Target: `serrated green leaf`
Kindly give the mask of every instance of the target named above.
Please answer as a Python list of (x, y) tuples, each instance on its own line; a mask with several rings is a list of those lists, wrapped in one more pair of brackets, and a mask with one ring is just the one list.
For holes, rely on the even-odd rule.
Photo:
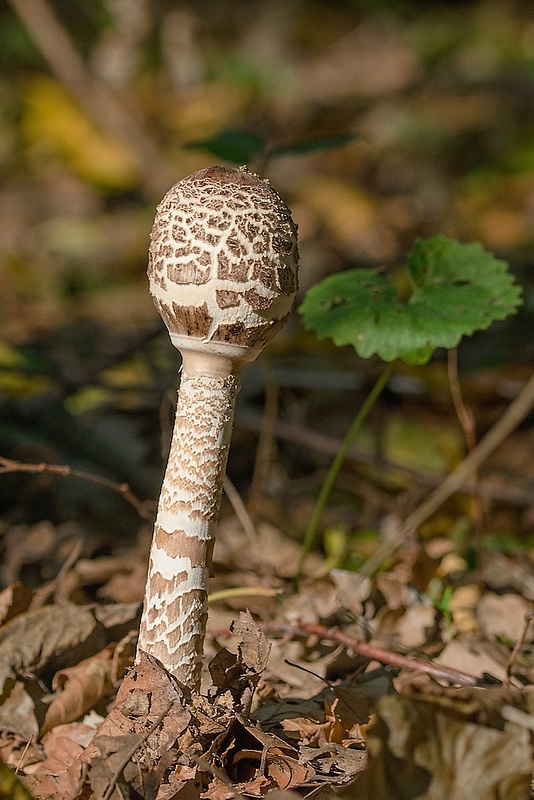
[(299, 310), (306, 327), (314, 330), (319, 338), (330, 337), (339, 346), (351, 344), (362, 358), (368, 358), (376, 352), (385, 362), (400, 358), (411, 364), (425, 363), (437, 347), (454, 348), (463, 336), (488, 327), (493, 322), (514, 313), (521, 302), (521, 290), (508, 270), (506, 262), (497, 259), (477, 243), (463, 244), (440, 235), (416, 242), (408, 258), (408, 271), (413, 293), (406, 302), (387, 277), (373, 269), (350, 270), (329, 277), (309, 290)]
[(248, 163), (252, 158), (265, 149), (266, 143), (264, 139), (254, 134), (236, 129), (229, 129), (219, 133), (213, 137), (201, 140), (197, 140), (186, 143), (184, 146), (189, 149), (200, 148), (207, 150), (218, 158), (235, 163), (242, 164)]

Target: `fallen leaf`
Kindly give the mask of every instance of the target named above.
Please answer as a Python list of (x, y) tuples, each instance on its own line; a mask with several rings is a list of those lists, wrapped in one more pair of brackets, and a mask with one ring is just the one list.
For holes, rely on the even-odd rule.
[(264, 634), (257, 626), (249, 612), (240, 612), (239, 619), (233, 621), (230, 628), (237, 640), (237, 654), (230, 653), (227, 649), (220, 650), (210, 662), (209, 667), (217, 697), (229, 691), (232, 697), (235, 710), (241, 710), (249, 708), (253, 692), (268, 661), (270, 646)]
[(44, 690), (34, 681), (29, 680), (25, 681), (16, 681), (8, 695), (0, 706), (0, 729), (14, 733), (22, 737), (26, 742), (36, 738), (39, 732), (39, 726), (36, 716), (36, 703), (44, 694)]
[(112, 693), (117, 680), (122, 677), (127, 666), (133, 656), (131, 649), (122, 650), (118, 659), (115, 658), (116, 645), (110, 645), (102, 651), (72, 667), (56, 672), (52, 682), (52, 688), (56, 692), (47, 710), (41, 730), (41, 735), (51, 730), (57, 725), (73, 721), (95, 706), (98, 702)]
[[(20, 615), (0, 629), (0, 692), (4, 691), (5, 682), (9, 678), (16, 679), (20, 673), (33, 673), (43, 667), (51, 658), (67, 652), (72, 653), (73, 649), (88, 639), (98, 626), (94, 615), (89, 608), (67, 604), (63, 606), (48, 606), (30, 611)], [(102, 641), (102, 647), (107, 643)]]
[(479, 601), (476, 611), (477, 617), (481, 631), (488, 638), (503, 636), (514, 643), (522, 636), (525, 625), (525, 615), (532, 610), (532, 604), (517, 594), (508, 593), (503, 595), (487, 592)]
[(80, 722), (63, 725), (59, 725), (44, 737), (42, 742), (45, 758), (43, 762), (37, 765), (25, 779), (25, 783), (31, 788), (36, 800), (70, 800), (78, 794), (82, 777), (82, 764), (80, 756), (95, 734), (95, 729)]
[(489, 653), (485, 652), (482, 643), (469, 639), (455, 639), (447, 644), (439, 656), (433, 660), (437, 664), (456, 669), (468, 674), (481, 677), (485, 674), (491, 675), (499, 680), (504, 681), (506, 676), (504, 665), (496, 661)]
[(532, 748), (528, 731), (508, 724), (504, 731), (470, 722), (455, 715), (451, 709), (445, 710), (430, 703), (398, 696), (380, 698), (376, 707), (378, 721), (368, 733), (367, 740), (371, 756), (369, 768), (357, 778), (351, 786), (342, 792), (342, 796), (354, 800), (366, 800), (371, 797), (393, 800), (492, 800), (524, 800), (528, 797), (532, 765)]
[(238, 652), (242, 662), (248, 669), (251, 675), (255, 677), (260, 675), (265, 668), (268, 660), (270, 650), (270, 646), (265, 635), (258, 627), (251, 616), (250, 612), (241, 612), (238, 620), (233, 623), (231, 627), (231, 631), (236, 637), (238, 641)]
[(4, 625), (12, 619), (24, 612), (29, 608), (33, 597), (32, 591), (19, 582), (15, 581), (0, 592), (0, 625)]
[(0, 693), (4, 692), (6, 679), (15, 679), (22, 674), (33, 674), (45, 667), (59, 669), (70, 664), (77, 664), (80, 659), (103, 649), (111, 641), (121, 639), (136, 622), (139, 606), (132, 604), (88, 607), (68, 604), (46, 606), (22, 613), (0, 629)]

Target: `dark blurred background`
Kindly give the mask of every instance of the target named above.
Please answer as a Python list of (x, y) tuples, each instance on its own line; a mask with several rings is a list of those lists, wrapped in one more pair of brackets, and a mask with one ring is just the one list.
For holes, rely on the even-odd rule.
[[(142, 500), (156, 498), (168, 438), (178, 362), (148, 295), (145, 274), (147, 243), (155, 206), (168, 187), (188, 173), (216, 162), (245, 163), (270, 179), (289, 204), (300, 227), (301, 293), (327, 274), (349, 267), (382, 265), (395, 272), (415, 238), (440, 232), (464, 241), (477, 240), (509, 262), (525, 289), (525, 304), (518, 317), (466, 342), (459, 354), (483, 428), (495, 420), (531, 368), (534, 301), (534, 5), (527, 1), (407, 2), (400, 0), (291, 0), (182, 2), (147, 0), (1, 0), (0, 13), (0, 454), (25, 461), (68, 464), (129, 485)], [(246, 372), (229, 472), (242, 491), (248, 492), (266, 385), (278, 387), (281, 416), (340, 438), (377, 366), (305, 334), (295, 316), (264, 359)], [(74, 519), (85, 530), (111, 536), (136, 529), (140, 518), (122, 499), (99, 487), (51, 476), (0, 475), (0, 510), (7, 526), (49, 519), (56, 525)], [(410, 408), (421, 426), (426, 411), (432, 426), (449, 407), (442, 362), (439, 358), (416, 374), (403, 367), (391, 385), (375, 423)], [(264, 490), (274, 495), (293, 481), (311, 496), (319, 483), (305, 483), (330, 457), (288, 442)], [(422, 444), (439, 436), (433, 432), (391, 433), (391, 459), (406, 458), (415, 469), (431, 469), (421, 458)], [(460, 445), (443, 444), (442, 470), (454, 464)], [(291, 506), (299, 510), (296, 487)]]

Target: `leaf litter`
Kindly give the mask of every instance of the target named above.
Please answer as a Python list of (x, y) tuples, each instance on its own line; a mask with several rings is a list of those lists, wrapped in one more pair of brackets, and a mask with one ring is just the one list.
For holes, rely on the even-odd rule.
[[(533, 758), (530, 720), (534, 721), (531, 602), (509, 586), (483, 592), (470, 580), (465, 565), (439, 537), (402, 550), (388, 569), (372, 581), (340, 567), (321, 573), (322, 561), (313, 555), (297, 592), (291, 588), (289, 564), (297, 563), (299, 547), (268, 523), (257, 524), (258, 547), (251, 547), (240, 525), (227, 517), (221, 524), (214, 588), (228, 590), (211, 608), (202, 694), (192, 695), (148, 655), (132, 670), (146, 550), (142, 533), (126, 559), (119, 551), (103, 558), (80, 558), (70, 565), (65, 585), (70, 595), (40, 606), (39, 588), (29, 590), (17, 579), (0, 596), (5, 621), (0, 628), (0, 755), (34, 799), (137, 798), (160, 800), (200, 798), (224, 800), (235, 797), (308, 798), (474, 798), (478, 800), (529, 798)], [(418, 586), (453, 567), (461, 574), (445, 609)], [(137, 575), (127, 595), (135, 602), (120, 603), (125, 585), (113, 580)], [(250, 595), (232, 597), (230, 586), (250, 586)], [(253, 590), (268, 586), (282, 591), (282, 595), (266, 596)]]

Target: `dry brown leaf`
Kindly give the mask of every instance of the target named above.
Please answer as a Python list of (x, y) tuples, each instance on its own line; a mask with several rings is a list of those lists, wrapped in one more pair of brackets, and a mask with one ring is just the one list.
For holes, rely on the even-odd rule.
[(52, 699), (46, 713), (41, 730), (41, 736), (53, 729), (57, 725), (74, 721), (96, 705), (101, 700), (112, 693), (117, 680), (122, 677), (133, 652), (122, 649), (119, 660), (115, 659), (116, 645), (110, 645), (102, 651), (94, 656), (81, 662), (75, 666), (57, 672), (53, 678), (52, 687), (56, 694)]
[[(321, 707), (317, 704), (312, 711), (305, 717), (294, 717), (281, 720), (281, 726), (288, 734), (295, 733), (295, 739), (305, 746), (323, 748), (329, 744), (362, 743), (363, 739), (359, 723), (345, 706), (343, 700), (332, 693), (326, 693)], [(368, 722), (369, 718), (365, 716), (365, 721)]]
[(486, 673), (504, 682), (506, 678), (505, 666), (497, 662), (491, 655), (484, 651), (482, 643), (469, 639), (455, 639), (447, 644), (443, 651), (433, 660), (436, 664), (450, 667), (471, 675), (481, 677)]
[[(25, 564), (33, 564), (50, 555), (59, 538), (57, 529), (48, 521), (42, 521), (30, 527), (23, 525), (13, 526), (6, 535), (4, 558), (0, 571), (1, 582), (9, 584), (15, 581), (19, 578), (21, 567)], [(54, 480), (52, 476), (41, 475), (37, 477), (42, 481)]]
[(487, 592), (480, 600), (476, 609), (477, 617), (481, 631), (488, 638), (503, 636), (515, 643), (522, 636), (525, 625), (525, 615), (532, 610), (532, 604), (517, 594), (508, 593), (503, 595)]
[(370, 578), (357, 573), (342, 569), (331, 569), (330, 576), (338, 590), (338, 597), (341, 607), (349, 609), (356, 618), (362, 615), (364, 610), (364, 602), (369, 598), (372, 588), (372, 582)]
[(299, 587), (299, 591), (287, 598), (284, 604), (284, 615), (286, 619), (295, 622), (317, 624), (322, 620), (327, 619), (339, 611), (338, 587), (328, 575), (320, 578), (311, 578), (302, 582)]
[(376, 707), (378, 721), (368, 733), (367, 740), (371, 755), (370, 766), (342, 795), (353, 800), (366, 799), (372, 797), (386, 797), (390, 800), (461, 800), (524, 800), (528, 797), (532, 764), (532, 748), (528, 732), (510, 725), (504, 731), (473, 723), (459, 717), (450, 710), (445, 710), (433, 704), (398, 696), (389, 696), (379, 700)]
[(146, 581), (147, 559), (144, 553), (139, 552), (138, 548), (134, 548), (130, 551), (126, 551), (119, 556), (102, 557), (94, 559), (81, 559), (76, 563), (74, 570), (82, 585), (103, 584), (97, 593), (98, 597), (118, 603), (139, 603), (143, 600)]
[(19, 582), (15, 581), (0, 592), (0, 625), (4, 625), (12, 619), (29, 609), (33, 597), (33, 593)]
[(98, 597), (118, 603), (141, 603), (144, 597), (146, 583), (147, 563), (145, 560), (133, 566), (131, 570), (127, 572), (121, 572), (114, 575), (98, 592)]
[(45, 757), (44, 761), (31, 770), (31, 774), (25, 778), (25, 782), (31, 790), (37, 800), (70, 800), (77, 795), (77, 791), (80, 787), (82, 775), (82, 765), (80, 757), (86, 747), (94, 736), (94, 728), (82, 723), (73, 723), (58, 726), (44, 737), (42, 743)]
[(21, 614), (0, 629), (0, 694), (8, 678), (16, 679), (20, 674), (33, 674), (46, 667), (59, 669), (70, 664), (76, 664), (80, 659), (103, 649), (111, 641), (117, 641), (135, 624), (139, 608), (138, 604), (115, 605), (90, 607), (66, 604), (41, 607)]
[[(131, 796), (130, 785), (135, 790), (137, 795), (146, 798), (154, 798), (156, 794), (156, 788), (155, 783), (158, 777), (156, 770), (142, 771), (138, 762), (137, 751), (142, 747), (142, 737), (138, 734), (130, 734), (114, 737), (99, 735), (96, 743), (100, 752), (100, 756), (92, 761), (89, 776), (91, 786), (96, 797), (109, 797), (109, 800), (121, 800), (125, 797)], [(107, 794), (112, 786), (114, 787), (110, 794)]]
[[(104, 793), (110, 784), (116, 782), (120, 786), (131, 783), (138, 793), (145, 787), (148, 794), (141, 797), (156, 797), (157, 787), (165, 775), (175, 769), (178, 753), (185, 751), (197, 739), (198, 731), (191, 714), (184, 706), (184, 699), (179, 687), (171, 676), (155, 663), (142, 655), (140, 663), (124, 679), (119, 690), (115, 704), (90, 745), (83, 754), (82, 760), (89, 765), (88, 778), (95, 794)], [(182, 781), (173, 778), (173, 786), (180, 788)], [(119, 792), (115, 789), (112, 798), (120, 797)], [(154, 724), (155, 729), (146, 737)]]
[(0, 729), (20, 735), (26, 742), (36, 738), (39, 732), (39, 726), (36, 715), (36, 702), (43, 696), (44, 691), (36, 681), (27, 680), (24, 682), (16, 681), (8, 695), (0, 706)]
[(363, 743), (363, 735), (359, 724), (365, 724), (369, 722), (369, 716), (365, 713), (359, 714), (357, 708), (353, 708), (346, 699), (347, 696), (343, 697), (334, 693), (333, 698), (328, 695), (325, 698), (325, 711), (327, 723), (325, 730), (325, 735), (326, 741), (341, 744), (348, 740), (355, 743)]
[(318, 776), (326, 779), (335, 777), (337, 785), (336, 796), (339, 789), (339, 785), (347, 783), (366, 768), (368, 757), (366, 750), (347, 747), (333, 743), (321, 748), (300, 747), (300, 760), (304, 763), (310, 763), (314, 768)]
[(249, 612), (240, 612), (239, 620), (234, 620), (231, 625), (231, 631), (237, 640), (237, 655), (224, 649), (219, 651), (210, 662), (209, 667), (210, 672), (216, 692), (216, 697), (228, 692), (231, 697), (231, 708), (240, 711), (249, 709), (253, 692), (268, 661), (270, 646), (264, 634), (257, 626)]
[(30, 743), (21, 736), (3, 730), (0, 734), (0, 756), (4, 762), (13, 768), (23, 769), (25, 772), (35, 764), (41, 763), (43, 756), (41, 748), (32, 741)]
[(236, 637), (238, 641), (238, 651), (241, 661), (248, 669), (251, 676), (255, 677), (260, 675), (265, 668), (268, 660), (270, 649), (269, 643), (265, 635), (258, 627), (254, 621), (249, 611), (241, 612), (238, 620), (234, 621), (231, 627), (231, 631)]
[[(43, 667), (51, 657), (56, 657), (63, 652), (70, 651), (81, 643), (86, 641), (95, 630), (97, 623), (91, 610), (85, 607), (67, 604), (63, 606), (48, 606), (30, 611), (20, 615), (0, 629), (0, 692), (3, 692), (5, 683), (8, 678), (15, 678), (21, 673), (32, 673)], [(105, 646), (106, 642), (102, 640), (101, 647)]]
[(243, 720), (237, 720), (233, 727), (231, 740), (226, 744), (226, 756), (223, 760), (224, 767), (230, 779), (240, 791), (254, 794), (254, 787), (258, 790), (264, 787), (287, 789), (300, 787), (311, 781), (316, 774), (312, 766), (299, 764), (298, 751), (274, 734), (265, 732)]
[(436, 626), (437, 611), (434, 606), (429, 606), (418, 605), (407, 609), (402, 616), (396, 623), (395, 628), (396, 641), (405, 648), (413, 648), (420, 647), (427, 643)]

